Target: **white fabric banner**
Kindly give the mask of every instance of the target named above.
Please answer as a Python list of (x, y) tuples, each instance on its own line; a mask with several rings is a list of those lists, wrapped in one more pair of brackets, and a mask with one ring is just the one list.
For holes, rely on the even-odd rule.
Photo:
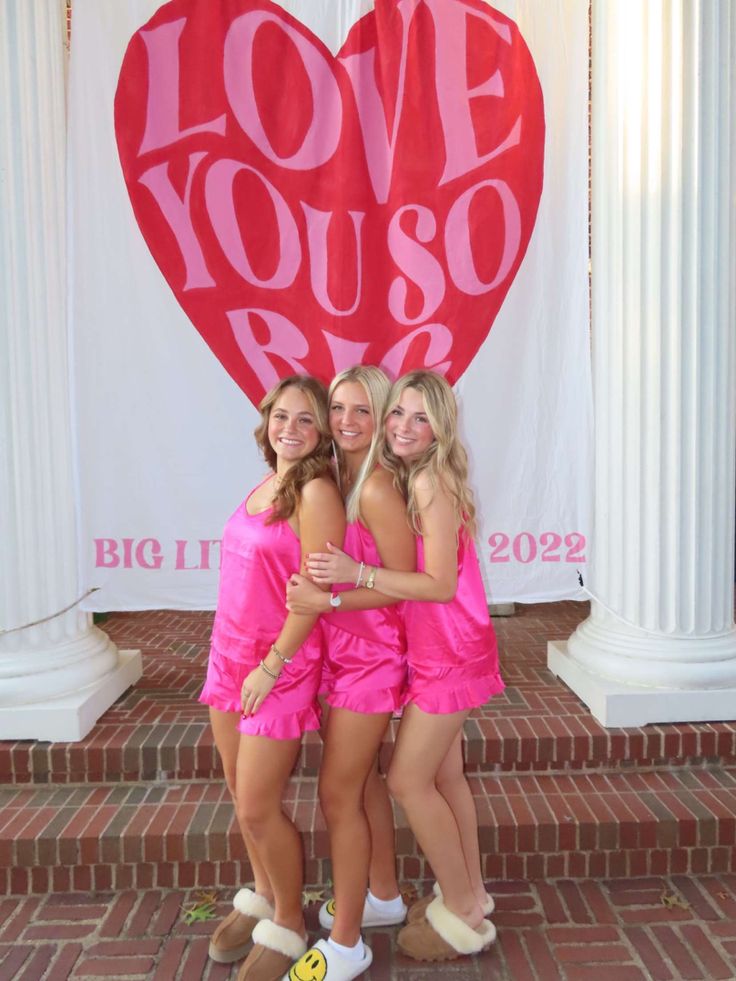
[(579, 599), (578, 570), (584, 575), (589, 522), (592, 405), (588, 340), (587, 229), (587, 0), (377, 0), (172, 0), (74, 0), (71, 55), (69, 162), (72, 358), (75, 381), (80, 551), (89, 610), (212, 609), (216, 600), (220, 533), (228, 516), (265, 471), (251, 437), (259, 417), (253, 404), (278, 375), (306, 369), (325, 377), (357, 360), (383, 364), (394, 373), (423, 363), (444, 372), (455, 385), (480, 518), (478, 548), (491, 602)]

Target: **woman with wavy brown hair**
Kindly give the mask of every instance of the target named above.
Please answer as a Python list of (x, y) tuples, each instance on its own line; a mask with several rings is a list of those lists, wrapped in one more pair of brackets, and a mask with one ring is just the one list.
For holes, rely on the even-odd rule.
[(322, 669), (322, 644), (315, 616), (296, 615), (285, 611), (284, 583), (309, 552), (324, 549), (327, 541), (342, 541), (345, 524), (344, 508), (332, 475), (326, 392), (320, 382), (306, 376), (292, 376), (279, 382), (260, 403), (261, 422), (254, 434), (271, 471), (229, 518), (223, 534), (220, 583), (206, 682), (199, 700), (209, 705), (212, 729), (255, 879), (254, 890), (242, 889), (236, 894), (233, 912), (216, 928), (210, 943), (210, 957), (221, 963), (233, 963), (251, 950), (238, 975), (238, 981), (278, 981), (307, 948), (302, 906), (302, 841), (295, 826), (282, 810), (282, 798), (305, 732), (320, 728), (317, 695)]

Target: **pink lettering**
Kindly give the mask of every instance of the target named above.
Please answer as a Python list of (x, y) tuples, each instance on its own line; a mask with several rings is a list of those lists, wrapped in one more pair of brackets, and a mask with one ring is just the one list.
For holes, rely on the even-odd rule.
[[(457, 288), (469, 295), (477, 295), (491, 291), (502, 283), (509, 273), (519, 251), (521, 240), (521, 217), (519, 207), (513, 192), (504, 180), (491, 179), (474, 184), (458, 198), (449, 211), (445, 228), (445, 245), (449, 273)], [(498, 194), (502, 205), (504, 226), (503, 251), (497, 273), (490, 282), (484, 282), (478, 276), (473, 257), (470, 235), (469, 209), (474, 195), (483, 187), (492, 187)]]
[[(269, 160), (286, 168), (296, 170), (309, 170), (325, 163), (335, 152), (340, 138), (342, 123), (342, 107), (340, 91), (331, 66), (315, 45), (274, 13), (261, 10), (253, 10), (234, 18), (225, 38), (223, 66), (225, 89), (233, 112), (242, 129)], [(277, 25), (293, 43), (297, 50), (310, 83), (312, 102), (312, 118), (300, 146), (291, 156), (281, 157), (275, 151), (264, 128), (258, 108), (253, 79), (253, 45), (258, 28), (267, 22)], [(288, 88), (289, 80), (284, 78), (283, 85)]]
[(365, 213), (352, 211), (348, 212), (354, 229), (356, 254), (356, 296), (350, 309), (338, 309), (329, 298), (327, 287), (328, 273), (327, 236), (333, 212), (326, 212), (313, 208), (302, 201), (301, 205), (306, 219), (308, 243), (310, 258), (310, 278), (313, 294), (324, 310), (336, 316), (348, 316), (355, 312), (359, 304), (362, 291), (362, 251), (361, 228)]
[(123, 547), (123, 568), (130, 569), (133, 567), (133, 549), (134, 539), (130, 538), (121, 539)]
[(416, 214), (415, 236), (418, 241), (424, 243), (431, 241), (436, 234), (436, 220), (430, 209), (419, 205), (407, 205), (398, 209), (392, 217), (388, 228), (388, 247), (391, 255), (397, 265), (422, 292), (423, 300), (421, 309), (415, 317), (409, 317), (405, 309), (408, 291), (407, 280), (403, 277), (394, 278), (389, 289), (388, 304), (392, 316), (399, 322), (407, 325), (420, 323), (435, 313), (445, 294), (445, 278), (441, 265), (433, 255), (406, 234), (401, 226), (401, 217), (408, 212)]
[(364, 354), (370, 342), (360, 342), (337, 336), (323, 330), (321, 330), (332, 356), (333, 364), (333, 374), (336, 374), (356, 364), (362, 363)]
[(187, 540), (175, 540), (176, 549), (175, 566), (175, 570), (194, 570), (200, 568), (196, 565), (187, 565), (186, 562)]
[[(233, 267), (244, 279), (254, 285), (272, 289), (284, 289), (292, 284), (297, 274), (301, 260), (301, 249), (297, 227), (286, 202), (280, 192), (261, 174), (254, 168), (235, 160), (223, 159), (215, 162), (208, 171), (205, 180), (205, 200), (214, 231), (226, 256)], [(279, 247), (279, 258), (276, 270), (269, 279), (261, 279), (256, 276), (246, 253), (238, 221), (234, 200), (234, 177), (243, 170), (252, 173), (262, 182), (273, 204), (278, 229)]]
[(145, 130), (139, 151), (139, 155), (174, 143), (183, 138), (197, 133), (208, 132), (224, 135), (226, 123), (225, 114), (201, 124), (181, 129), (179, 98), (180, 61), (179, 40), (186, 23), (186, 18), (181, 18), (140, 33), (146, 49), (148, 65), (148, 88)]
[[(161, 551), (161, 546), (158, 540), (154, 538), (144, 538), (139, 541), (135, 549), (135, 562), (139, 567), (149, 569), (160, 569), (163, 562), (163, 557)], [(149, 552), (149, 558), (146, 554), (147, 548)]]
[(428, 368), (444, 375), (451, 365), (450, 361), (440, 362), (440, 359), (448, 355), (452, 346), (452, 334), (446, 326), (438, 323), (424, 325), (411, 332), (391, 347), (384, 357), (380, 365), (392, 378), (396, 378), (402, 373), (404, 360), (411, 344), (415, 339), (425, 334), (428, 335), (429, 342), (423, 365), (413, 366)]
[[(276, 356), (288, 364), (294, 372), (304, 372), (305, 366), (298, 360), (306, 358), (309, 352), (309, 344), (300, 330), (284, 316), (274, 311), (252, 308), (245, 308), (227, 312), (236, 342), (246, 360), (266, 391), (279, 381), (279, 376), (271, 356)], [(251, 319), (254, 314), (266, 322), (270, 336), (268, 342), (261, 344), (256, 338)]]
[(94, 538), (95, 550), (95, 567), (100, 568), (116, 568), (120, 562), (116, 540), (109, 538)]
[(200, 552), (200, 562), (199, 569), (208, 570), (211, 568), (211, 546), (217, 546), (217, 566), (219, 569), (220, 561), (220, 549), (221, 539), (216, 540), (199, 540)]
[(355, 95), (358, 117), (362, 132), (368, 170), (377, 203), (385, 203), (388, 198), (392, 174), (397, 136), (403, 108), (407, 58), (409, 25), (420, 0), (400, 0), (397, 7), (402, 19), (402, 42), (395, 102), (390, 136), (386, 112), (377, 88), (375, 63), (376, 53), (375, 48), (339, 59), (345, 67)]
[(185, 264), (185, 281), (183, 291), (195, 288), (213, 287), (215, 283), (209, 272), (199, 241), (193, 227), (190, 211), (190, 204), (193, 178), (200, 164), (207, 154), (203, 152), (190, 154), (187, 178), (183, 199), (179, 197), (174, 189), (168, 174), (168, 163), (162, 163), (152, 167), (141, 175), (139, 182), (149, 189), (175, 237)]
[(448, 3), (444, 0), (424, 0), (431, 11), (435, 26), (435, 70), (436, 91), (446, 153), (445, 167), (440, 182), (440, 186), (479, 167), (521, 141), (521, 119), (517, 119), (508, 135), (490, 152), (479, 156), (471, 112), (471, 100), (481, 96), (503, 97), (505, 92), (503, 79), (499, 70), (492, 73), (486, 80), (472, 88), (468, 88), (466, 62), (468, 17), (475, 17), (489, 24), (505, 43), (511, 44), (511, 35), (508, 26), (496, 20), (492, 15), (461, 3)]

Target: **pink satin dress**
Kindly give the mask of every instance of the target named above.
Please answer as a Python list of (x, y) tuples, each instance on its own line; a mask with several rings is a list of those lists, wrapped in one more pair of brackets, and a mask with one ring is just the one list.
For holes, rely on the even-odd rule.
[[(248, 496), (226, 523), (221, 546), (221, 566), (217, 608), (212, 634), (207, 676), (199, 701), (223, 712), (241, 712), (241, 688), (245, 678), (267, 654), (282, 627), (287, 614), (285, 606), (285, 585), (289, 575), (299, 570), (301, 563), (301, 544), (286, 520), (266, 524), (272, 509), (253, 515), (247, 513)], [(322, 667), (321, 631), (317, 623), (290, 663), (284, 666), (276, 683), (256, 713), (239, 721), (238, 728), (241, 733), (279, 739), (300, 738), (304, 732), (319, 729), (320, 719), (317, 697)]]
[[(322, 617), (325, 646), (323, 677), (321, 689), (329, 705), (365, 714), (394, 712), (400, 709), (406, 680), (406, 643), (401, 608), (403, 604), (373, 610), (333, 613)], [(366, 527), (357, 521), (347, 525), (343, 549), (358, 561), (380, 567), (381, 561), (375, 541)], [(334, 587), (336, 591), (353, 589), (352, 584)]]
[[(414, 703), (426, 713), (445, 714), (471, 709), (484, 704), (491, 696), (501, 693), (505, 687), (499, 672), (497, 643), (490, 619), (478, 560), (473, 541), (461, 533), (458, 551), (458, 577), (455, 597), (449, 603), (407, 602), (404, 610), (409, 670), (404, 704)], [(417, 571), (425, 570), (423, 540), (417, 537)]]

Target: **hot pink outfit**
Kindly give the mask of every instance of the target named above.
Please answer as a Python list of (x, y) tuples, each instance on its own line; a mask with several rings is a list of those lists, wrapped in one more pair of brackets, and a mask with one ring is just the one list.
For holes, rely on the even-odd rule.
[[(461, 533), (458, 551), (458, 575), (456, 596), (449, 603), (407, 602), (404, 610), (409, 670), (409, 681), (404, 700), (405, 705), (412, 702), (425, 712), (435, 714), (452, 713), (480, 706), (492, 696), (503, 691), (505, 686), (500, 676), (496, 639), (490, 619), (477, 556), (472, 540)], [(417, 537), (417, 572), (425, 569), (422, 537)]]
[[(224, 530), (221, 549), (221, 567), (217, 609), (212, 634), (207, 676), (199, 701), (225, 712), (241, 712), (241, 689), (244, 679), (266, 655), (281, 629), (287, 613), (285, 606), (285, 585), (289, 575), (301, 568), (301, 544), (286, 520), (266, 524), (272, 509), (253, 515), (247, 513), (248, 496), (229, 519)], [(300, 738), (305, 731), (318, 729), (320, 722), (317, 698), (322, 662), (321, 632), (318, 623), (288, 665), (284, 666), (277, 682), (255, 714), (239, 720), (238, 728), (241, 733), (280, 739)]]
[[(325, 648), (322, 689), (329, 705), (365, 714), (397, 711), (401, 706), (406, 677), (406, 643), (400, 604), (373, 610), (334, 613), (322, 617)], [(382, 563), (372, 534), (357, 520), (347, 525), (345, 537), (344, 550), (358, 561), (379, 567)], [(352, 584), (334, 588), (351, 590)]]

